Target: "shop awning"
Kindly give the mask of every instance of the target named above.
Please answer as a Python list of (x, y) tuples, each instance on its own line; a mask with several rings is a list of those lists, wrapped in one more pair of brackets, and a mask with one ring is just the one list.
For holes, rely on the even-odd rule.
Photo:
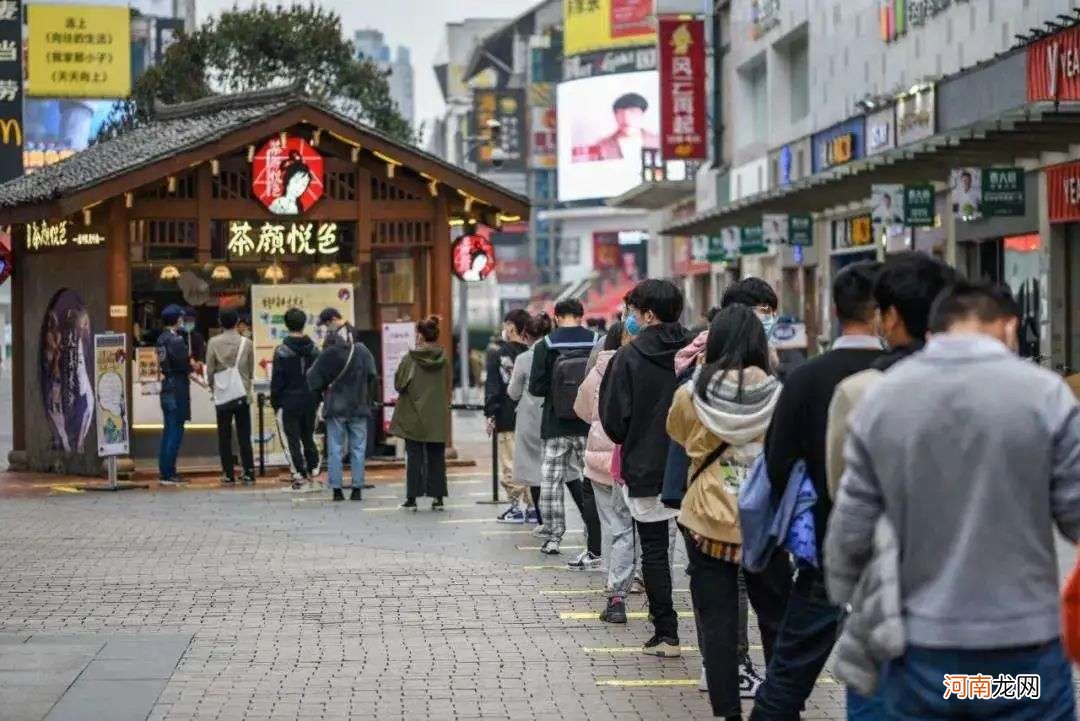
[(651, 210), (660, 210), (691, 197), (695, 196), (695, 182), (693, 179), (672, 181), (644, 182), (607, 202), (612, 207)]
[(851, 203), (863, 203), (871, 197), (871, 185), (883, 183), (946, 182), (952, 169), (965, 166), (988, 166), (1006, 164), (1039, 167), (1047, 153), (1064, 153), (1080, 142), (1080, 103), (1044, 103), (1027, 105), (988, 121), (982, 121), (870, 157), (854, 161), (795, 182), (788, 186), (765, 191), (669, 225), (660, 232), (667, 235), (689, 235), (718, 234), (723, 227), (759, 223), (763, 213), (812, 213)]
[(529, 217), (529, 199), (412, 146), (389, 137), (328, 104), (306, 95), (298, 85), (255, 92), (212, 97), (195, 102), (158, 108), (152, 120), (115, 139), (96, 144), (63, 161), (0, 185), (0, 224), (64, 216), (215, 159), (220, 154), (260, 140), (289, 123), (305, 123), (321, 130), (326, 138), (343, 142), (360, 152), (370, 153), (389, 165), (402, 166), (424, 177), (434, 190), (451, 189), (453, 199), (464, 200), (474, 216), (494, 224), (496, 215), (510, 216), (508, 223)]

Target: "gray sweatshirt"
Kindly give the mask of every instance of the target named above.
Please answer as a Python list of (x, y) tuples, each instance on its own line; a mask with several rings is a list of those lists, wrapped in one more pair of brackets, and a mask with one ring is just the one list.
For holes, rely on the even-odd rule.
[(843, 563), (857, 573), (871, 560), (875, 521), (884, 513), (896, 529), (900, 552), (900, 587), (907, 642), (915, 646), (964, 649), (1006, 648), (1046, 642), (1060, 635), (1057, 567), (1054, 547), (1053, 524), (1074, 542), (1080, 537), (1080, 413), (1076, 400), (1059, 376), (1015, 357), (998, 340), (976, 335), (941, 335), (933, 337), (924, 351), (894, 366), (868, 393), (854, 413), (845, 452), (846, 468), (828, 529), (830, 550), (844, 555)]

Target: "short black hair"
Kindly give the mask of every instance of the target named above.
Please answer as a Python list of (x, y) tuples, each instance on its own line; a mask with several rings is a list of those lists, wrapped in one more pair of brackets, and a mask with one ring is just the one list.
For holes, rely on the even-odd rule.
[(229, 308), (220, 310), (219, 315), (219, 322), (224, 329), (229, 330), (234, 329), (239, 320), (239, 314), (235, 309)]
[(518, 308), (511, 310), (503, 317), (503, 322), (512, 324), (516, 332), (520, 335), (525, 333), (530, 317), (526, 310)]
[(624, 297), (625, 304), (642, 312), (650, 311), (662, 322), (674, 322), (678, 320), (682, 313), (684, 306), (684, 299), (682, 293), (675, 284), (670, 281), (661, 279), (647, 279), (640, 282), (630, 291)]
[(776, 311), (779, 306), (779, 300), (772, 286), (761, 278), (751, 276), (740, 280), (728, 287), (722, 298), (721, 309), (737, 303), (753, 308), (760, 306), (767, 306)]
[(860, 261), (843, 268), (833, 280), (832, 293), (838, 319), (841, 323), (850, 322), (872, 322), (876, 309), (874, 291), (881, 264), (876, 261)]
[(556, 303), (554, 309), (554, 313), (556, 317), (570, 316), (580, 318), (584, 316), (584, 307), (580, 300), (573, 298), (567, 298)]
[(972, 282), (961, 279), (949, 286), (937, 297), (932, 306), (929, 319), (929, 331), (936, 333), (945, 332), (959, 321), (974, 318), (985, 324), (1006, 318), (1015, 318), (1020, 316), (1020, 309), (1010, 289), (1005, 286), (982, 282)]
[(648, 102), (643, 96), (637, 93), (626, 93), (615, 100), (613, 107), (613, 111), (635, 108), (639, 109), (644, 112), (648, 110)]
[(931, 306), (941, 291), (956, 281), (956, 272), (945, 263), (924, 253), (907, 252), (892, 257), (883, 265), (874, 288), (874, 297), (879, 309), (883, 312), (890, 308), (895, 308), (903, 322), (909, 335), (916, 340), (922, 340), (927, 333)]
[(298, 333), (303, 331), (307, 320), (307, 314), (302, 310), (298, 308), (290, 308), (284, 315), (284, 321), (287, 329), (291, 332)]

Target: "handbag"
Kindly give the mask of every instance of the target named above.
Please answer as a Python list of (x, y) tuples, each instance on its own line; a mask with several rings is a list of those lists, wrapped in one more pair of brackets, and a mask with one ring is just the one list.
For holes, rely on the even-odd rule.
[(247, 390), (238, 366), (242, 359), (247, 339), (242, 337), (237, 352), (236, 361), (232, 367), (214, 374), (214, 384), (213, 395), (215, 406), (221, 407), (247, 397)]
[(1061, 609), (1062, 641), (1066, 657), (1075, 663), (1080, 663), (1080, 563), (1078, 563), (1066, 580), (1062, 589), (1061, 602)]

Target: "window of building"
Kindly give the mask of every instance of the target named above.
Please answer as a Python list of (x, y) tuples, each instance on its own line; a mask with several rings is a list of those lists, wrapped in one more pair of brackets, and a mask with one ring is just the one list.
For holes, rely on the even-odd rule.
[(752, 68), (749, 74), (752, 116), (751, 141), (765, 141), (768, 136), (768, 101), (766, 64), (762, 62)]
[(810, 89), (809, 78), (808, 40), (805, 36), (796, 40), (791, 44), (788, 59), (788, 66), (790, 81), (790, 119), (792, 123), (800, 121), (809, 114), (809, 95)]

